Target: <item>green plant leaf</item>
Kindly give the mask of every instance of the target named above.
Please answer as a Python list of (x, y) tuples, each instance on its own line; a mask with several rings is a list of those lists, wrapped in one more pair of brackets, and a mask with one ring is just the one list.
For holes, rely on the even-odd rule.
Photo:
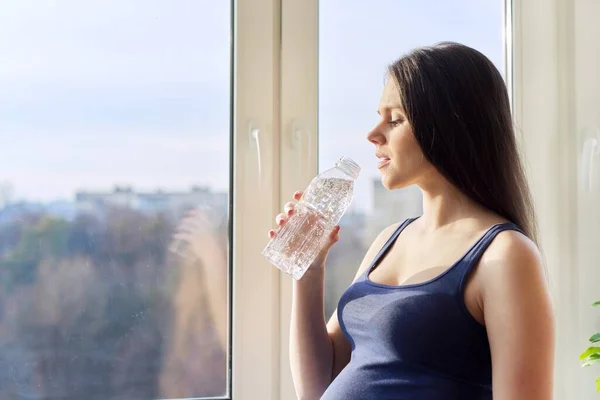
[(597, 301), (592, 304), (593, 307), (600, 306), (600, 301)]
[(585, 360), (593, 354), (597, 354), (600, 353), (600, 347), (598, 347), (592, 346), (585, 350), (580, 356), (580, 360), (583, 361)]
[(583, 361), (582, 367), (587, 367), (593, 364), (600, 362), (600, 354), (593, 354)]
[(596, 391), (599, 392), (600, 392), (600, 378), (599, 376), (596, 380)]
[(600, 342), (600, 333), (596, 333), (590, 337), (589, 342), (592, 343), (596, 343)]

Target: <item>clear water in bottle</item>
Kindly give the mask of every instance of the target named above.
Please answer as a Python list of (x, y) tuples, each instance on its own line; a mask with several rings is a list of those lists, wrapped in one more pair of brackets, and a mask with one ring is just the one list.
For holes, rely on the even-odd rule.
[(350, 204), (353, 196), (354, 182), (360, 171), (359, 165), (347, 157), (343, 157), (337, 162), (335, 167), (320, 174), (314, 178), (295, 207), (295, 211), (288, 221), (277, 233), (276, 237), (270, 241), (262, 253), (270, 262), (283, 271), (291, 275), (296, 279), (300, 279), (325, 245), (332, 230), (339, 221)]

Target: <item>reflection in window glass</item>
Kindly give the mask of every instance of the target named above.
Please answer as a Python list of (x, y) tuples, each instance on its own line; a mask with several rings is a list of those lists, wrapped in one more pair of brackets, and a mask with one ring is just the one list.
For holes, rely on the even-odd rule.
[(350, 156), (361, 165), (362, 171), (356, 185), (353, 204), (340, 223), (342, 227), (340, 241), (332, 250), (328, 258), (326, 282), (326, 312), (328, 317), (334, 311), (340, 296), (350, 283), (368, 247), (380, 231), (389, 225), (422, 213), (421, 194), (416, 186), (391, 192), (381, 186), (374, 146), (366, 140), (367, 133), (378, 121), (377, 109), (386, 73), (386, 67), (406, 52), (418, 46), (429, 45), (442, 41), (457, 41), (483, 51), (503, 72), (503, 19), (504, 1), (482, 2), (463, 0), (450, 2), (439, 0), (414, 1), (404, 0), (379, 0), (372, 2), (331, 0), (319, 2), (319, 163), (321, 171), (328, 168), (342, 155)]
[(228, 305), (228, 214), (230, 134), (230, 3), (224, 2), (123, 0), (71, 1), (3, 0), (0, 18), (0, 136), (2, 167), (0, 171), (0, 399), (138, 399), (222, 396), (228, 393)]

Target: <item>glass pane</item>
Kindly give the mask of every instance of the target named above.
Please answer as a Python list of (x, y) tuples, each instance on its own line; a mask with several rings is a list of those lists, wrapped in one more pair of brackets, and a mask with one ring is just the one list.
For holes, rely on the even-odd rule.
[(228, 209), (230, 185), (230, 2), (121, 0), (72, 1), (3, 0), (0, 15), (0, 143), (2, 166), (0, 173), (0, 399), (138, 399), (224, 396), (228, 394)]
[(346, 155), (356, 160), (363, 169), (356, 185), (354, 202), (342, 221), (341, 240), (332, 250), (328, 259), (326, 285), (326, 312), (328, 316), (333, 312), (341, 295), (351, 281), (368, 247), (383, 228), (412, 216), (420, 215), (422, 208), (420, 191), (416, 187), (390, 192), (383, 188), (377, 168), (374, 146), (366, 141), (366, 135), (379, 118), (376, 112), (384, 82), (387, 65), (415, 47), (434, 44), (441, 41), (457, 41), (480, 50), (490, 58), (500, 70), (504, 70), (503, 18), (504, 1), (478, 2), (463, 0), (449, 2), (441, 0), (414, 1), (406, 0), (379, 0), (372, 2), (332, 0), (319, 2), (319, 171), (329, 168), (341, 156)]

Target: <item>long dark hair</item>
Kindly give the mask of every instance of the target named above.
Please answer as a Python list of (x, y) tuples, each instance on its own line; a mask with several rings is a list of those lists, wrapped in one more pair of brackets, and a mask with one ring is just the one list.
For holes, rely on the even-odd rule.
[(537, 228), (531, 196), (516, 142), (511, 115), (508, 93), (502, 76), (490, 60), (477, 50), (457, 43), (445, 42), (432, 46), (415, 49), (392, 64), (388, 71), (397, 83), (402, 103), (417, 140), (425, 156), (445, 178), (470, 198), (519, 226), (530, 239), (537, 243)]

